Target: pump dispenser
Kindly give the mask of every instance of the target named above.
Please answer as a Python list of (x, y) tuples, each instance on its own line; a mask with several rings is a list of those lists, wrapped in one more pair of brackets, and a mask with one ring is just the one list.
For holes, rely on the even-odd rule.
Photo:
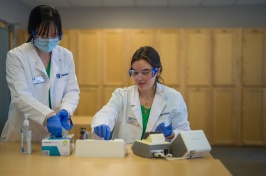
[[(25, 116), (25, 119), (23, 123), (23, 129), (20, 131), (24, 134), (21, 134), (21, 146), (22, 152), (26, 153), (27, 154), (31, 154), (32, 151), (31, 150), (32, 133), (31, 129), (29, 127), (29, 121), (27, 116)], [(23, 147), (25, 146), (26, 148)]]

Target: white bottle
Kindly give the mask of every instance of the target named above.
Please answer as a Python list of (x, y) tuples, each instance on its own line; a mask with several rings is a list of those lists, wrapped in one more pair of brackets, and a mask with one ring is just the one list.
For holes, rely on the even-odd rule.
[(29, 122), (27, 116), (25, 116), (25, 119), (23, 123), (23, 130), (22, 128), (23, 135), (21, 135), (21, 145), (23, 146), (20, 146), (24, 149), (21, 151), (24, 151), (24, 153), (29, 154), (31, 154), (32, 151), (31, 150), (32, 133), (31, 129), (29, 127)]

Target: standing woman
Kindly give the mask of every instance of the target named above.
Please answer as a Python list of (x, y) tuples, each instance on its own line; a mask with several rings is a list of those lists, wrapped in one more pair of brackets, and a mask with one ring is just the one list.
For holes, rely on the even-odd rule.
[(8, 119), (2, 132), (1, 137), (7, 141), (20, 141), (20, 131), (25, 117), (27, 116), (32, 132), (32, 141), (40, 141), (50, 133), (56, 137), (60, 137), (68, 132), (64, 130), (70, 130), (72, 126), (71, 116), (75, 110), (78, 104), (80, 91), (77, 81), (72, 53), (68, 50), (58, 45), (63, 36), (62, 32), (62, 28), (60, 15), (56, 9), (48, 5), (41, 5), (34, 8), (30, 14), (28, 24), (28, 33), (29, 37), (27, 42), (11, 50), (7, 53), (6, 68), (7, 75), (6, 76), (11, 95), (11, 100)]
[(163, 133), (165, 137), (170, 140), (176, 137), (180, 130), (190, 130), (186, 105), (181, 94), (175, 90), (166, 86), (161, 83), (161, 77), (162, 67), (159, 55), (155, 49), (149, 46), (145, 46), (138, 49), (134, 54), (131, 61), (131, 67), (129, 70), (129, 74), (136, 84), (129, 87), (116, 89), (113, 93), (111, 98), (107, 104), (98, 112), (94, 116), (91, 124), (92, 130), (92, 136), (95, 140), (101, 138), (106, 140), (113, 139), (124, 139), (126, 143), (132, 143), (136, 140), (142, 139), (145, 132), (157, 131)]

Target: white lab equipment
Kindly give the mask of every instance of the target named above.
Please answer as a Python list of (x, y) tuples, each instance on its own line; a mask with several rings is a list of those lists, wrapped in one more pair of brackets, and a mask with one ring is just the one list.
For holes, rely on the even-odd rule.
[(211, 151), (211, 147), (203, 131), (201, 130), (192, 130), (190, 131), (180, 131), (177, 137), (170, 143), (166, 141), (162, 133), (151, 132), (145, 134), (142, 140), (136, 140), (132, 146), (132, 150), (134, 154), (147, 158), (158, 157), (164, 157), (169, 160), (180, 159), (186, 159), (191, 158), (204, 157)]
[(147, 158), (151, 158), (154, 157), (154, 153), (159, 153), (163, 155), (167, 155), (169, 152), (169, 142), (165, 141), (165, 139), (164, 135), (160, 132), (146, 132), (142, 140), (136, 140), (132, 146), (132, 150), (134, 154)]
[(32, 150), (31, 149), (32, 136), (32, 132), (30, 128), (29, 127), (29, 123), (27, 115), (25, 115), (25, 119), (23, 123), (23, 128), (21, 130), (21, 152), (27, 154), (31, 154)]
[(75, 153), (76, 156), (85, 157), (117, 157), (122, 158), (126, 156), (127, 150), (126, 144), (124, 140), (123, 139), (105, 140), (95, 140), (89, 139), (87, 140), (76, 140), (76, 144)]
[(211, 147), (203, 131), (204, 130), (192, 130), (190, 131), (180, 131), (180, 132), (176, 138), (176, 139), (171, 142), (170, 146), (170, 150), (171, 154), (175, 157), (182, 157), (191, 158), (204, 157), (211, 151)]

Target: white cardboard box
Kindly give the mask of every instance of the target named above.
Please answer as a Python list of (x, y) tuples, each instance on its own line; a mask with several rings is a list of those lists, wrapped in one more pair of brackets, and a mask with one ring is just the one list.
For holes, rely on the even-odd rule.
[(75, 141), (74, 134), (68, 134), (68, 135), (58, 138), (56, 138), (48, 136), (42, 140), (42, 155), (45, 156), (69, 156), (72, 152), (74, 149), (75, 144), (74, 143)]
[(119, 139), (109, 140), (108, 141), (104, 140), (97, 140), (89, 139), (87, 140), (76, 140), (76, 142), (75, 155), (81, 157), (118, 157), (122, 158), (126, 156), (127, 152), (127, 146), (124, 140), (123, 139)]

